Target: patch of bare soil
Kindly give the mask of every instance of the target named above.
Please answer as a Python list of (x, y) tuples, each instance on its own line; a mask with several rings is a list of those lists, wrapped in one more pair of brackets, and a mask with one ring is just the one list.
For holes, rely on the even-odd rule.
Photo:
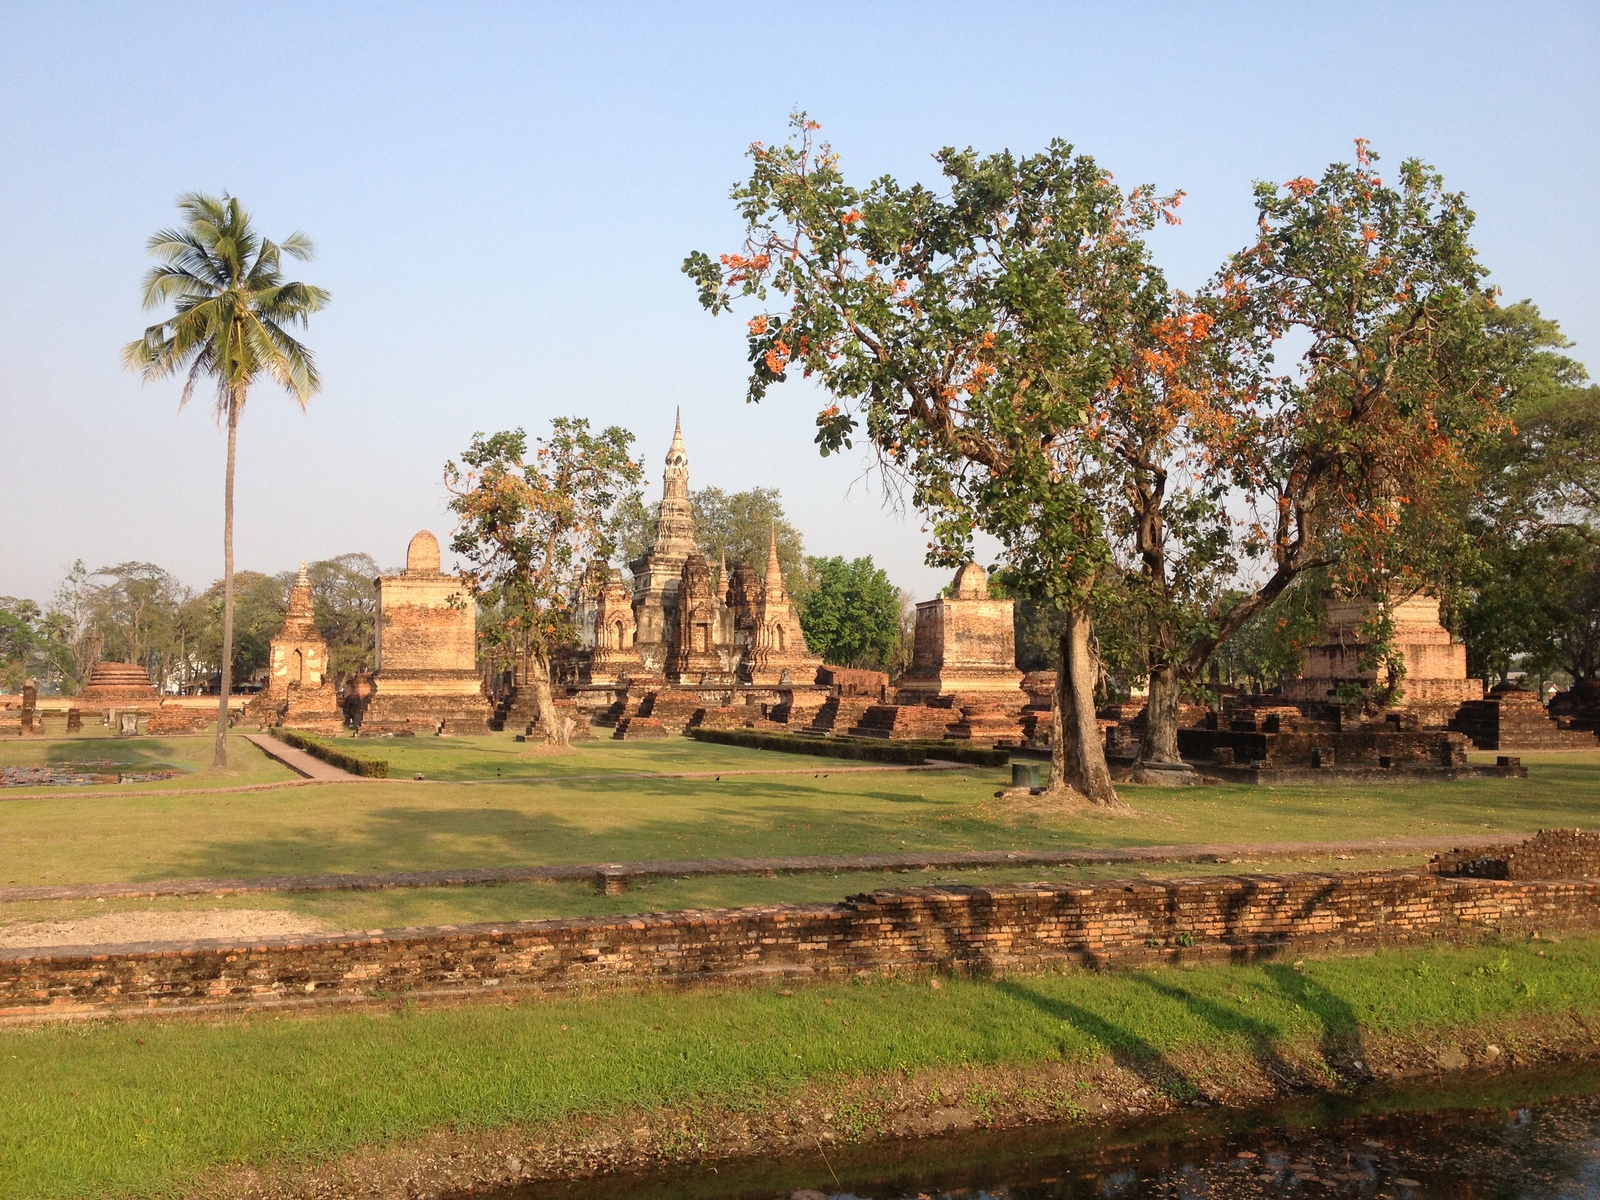
[(532, 1183), (803, 1151), (850, 1143), (917, 1138), (1063, 1121), (1091, 1125), (1173, 1113), (1183, 1108), (1252, 1108), (1282, 1097), (1351, 1090), (1379, 1082), (1594, 1058), (1600, 1051), (1592, 1032), (1577, 1015), (1553, 1015), (1391, 1040), (1368, 1034), (1247, 1054), (1202, 1054), (1147, 1058), (1119, 1054), (1089, 1063), (1047, 1061), (1012, 1067), (970, 1067), (860, 1076), (815, 1082), (795, 1092), (776, 1089), (764, 1099), (735, 1108), (708, 1102), (570, 1118), (539, 1126), (511, 1125), (490, 1131), (442, 1130), (316, 1164), (234, 1170), (193, 1195), (230, 1200), (307, 1200), (334, 1197), (370, 1200), (440, 1200)]
[(537, 729), (528, 735), (528, 742), (517, 750), (517, 758), (534, 759), (565, 756), (572, 753), (573, 747), (569, 745), (563, 745), (546, 741)]
[(125, 911), (63, 920), (0, 924), (0, 948), (9, 949), (61, 946), (105, 945), (154, 942), (186, 942), (206, 939), (249, 938), (288, 936), (324, 932), (326, 928), (320, 920), (285, 911), (244, 909), (225, 909), (205, 911)]

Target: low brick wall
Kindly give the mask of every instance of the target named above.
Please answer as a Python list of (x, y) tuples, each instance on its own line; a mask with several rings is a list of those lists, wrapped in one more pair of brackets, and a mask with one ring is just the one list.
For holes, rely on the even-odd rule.
[(1600, 878), (1600, 833), (1575, 829), (1541, 830), (1535, 837), (1513, 846), (1459, 849), (1435, 856), (1429, 868), (1439, 874), (1510, 880)]
[(797, 905), (401, 931), (369, 936), (323, 936), (234, 944), (225, 942), (0, 952), (0, 1016), (16, 1019), (118, 1011), (170, 1011), (412, 995), (485, 993), (491, 989), (555, 990), (598, 984), (676, 984), (777, 975), (852, 976), (937, 970), (961, 973), (1028, 972), (1067, 964), (1110, 965), (1219, 957), (1242, 959), (1327, 946), (1356, 947), (1434, 939), (1472, 939), (1486, 934), (1600, 929), (1600, 880), (1506, 881), (1405, 871), (1245, 876), (1169, 881), (882, 890), (835, 905)]

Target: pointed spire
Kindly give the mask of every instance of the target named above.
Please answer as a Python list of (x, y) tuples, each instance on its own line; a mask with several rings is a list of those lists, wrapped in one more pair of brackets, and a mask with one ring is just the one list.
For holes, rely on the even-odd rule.
[(726, 562), (725, 548), (720, 556), (717, 591), (725, 604), (729, 602), (731, 591), (731, 581)]
[(309, 584), (309, 580), (305, 560), (300, 561), (298, 576), (296, 582), (296, 586), (304, 586)]
[(667, 458), (668, 465), (682, 465), (686, 463), (686, 454), (681, 425), (681, 408), (675, 410), (675, 426), (674, 433)]
[(769, 540), (769, 553), (765, 579), (765, 588), (769, 597), (784, 595), (784, 584), (778, 554), (776, 540), (776, 529), (775, 522), (771, 525)]

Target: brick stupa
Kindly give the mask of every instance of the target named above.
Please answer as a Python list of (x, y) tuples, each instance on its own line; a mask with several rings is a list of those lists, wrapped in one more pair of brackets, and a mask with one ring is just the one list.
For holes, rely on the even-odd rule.
[(247, 708), (248, 715), (267, 724), (311, 732), (336, 733), (343, 729), (343, 715), (334, 689), (328, 678), (328, 647), (315, 625), (312, 587), (303, 562), (297, 579), (292, 588), (284, 624), (271, 642), (267, 684)]
[(160, 699), (145, 669), (137, 664), (102, 660), (94, 665), (84, 688), (75, 699), (75, 706), (83, 708), (115, 710), (134, 709), (153, 709), (160, 704)]
[(376, 581), (377, 603), (374, 691), (360, 716), (359, 732), (363, 734), (467, 734), (487, 732), (491, 708), (484, 695), (476, 659), (476, 607), (460, 576), (442, 573), (439, 543), (426, 529), (415, 535), (408, 546), (406, 569), (401, 574), (382, 576)]
[(823, 664), (821, 657), (810, 652), (798, 617), (788, 596), (779, 559), (775, 526), (770, 533), (768, 560), (763, 583), (748, 611), (749, 642), (744, 669), (749, 683), (764, 686), (777, 686), (813, 682)]
[(990, 744), (1022, 741), (1021, 711), (1030, 699), (1021, 686), (1024, 674), (1016, 667), (1013, 600), (991, 597), (984, 567), (970, 562), (959, 570), (949, 595), (917, 604), (912, 665), (899, 679), (894, 704), (872, 705), (849, 732), (853, 735), (909, 739), (955, 738)]
[[(1483, 681), (1467, 677), (1466, 647), (1441, 626), (1439, 600), (1425, 595), (1415, 595), (1392, 604), (1390, 611), (1394, 645), (1404, 662), (1405, 674), (1396, 708), (1415, 714), (1423, 726), (1444, 727), (1464, 703), (1483, 700)], [(1358, 600), (1331, 600), (1327, 605), (1328, 623), (1323, 642), (1307, 647), (1302, 677), (1283, 681), (1283, 697), (1297, 702), (1335, 703), (1341, 683), (1369, 687), (1377, 683), (1377, 669), (1361, 665), (1371, 643), (1361, 631), (1373, 612), (1369, 602)]]

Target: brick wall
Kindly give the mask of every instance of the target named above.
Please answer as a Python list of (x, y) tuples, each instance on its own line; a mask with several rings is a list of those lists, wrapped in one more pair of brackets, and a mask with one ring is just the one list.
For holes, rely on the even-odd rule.
[(1533, 838), (1514, 847), (1460, 849), (1436, 856), (1429, 868), (1438, 874), (1504, 880), (1571, 879), (1600, 877), (1600, 833), (1571, 829), (1541, 831)]
[(1023, 972), (1069, 963), (1103, 965), (1211, 958), (1244, 958), (1323, 946), (1355, 947), (1430, 939), (1474, 938), (1486, 933), (1600, 929), (1600, 880), (1504, 881), (1413, 871), (1210, 878), (1182, 881), (922, 888), (880, 891), (835, 905), (797, 905), (403, 931), (377, 936), (324, 936), (231, 943), (0, 952), (0, 1016), (56, 1015), (115, 1010), (170, 1010), (412, 994), (485, 993), (494, 988), (559, 989), (595, 984), (687, 983), (778, 975), (842, 976), (939, 970), (970, 973)]

